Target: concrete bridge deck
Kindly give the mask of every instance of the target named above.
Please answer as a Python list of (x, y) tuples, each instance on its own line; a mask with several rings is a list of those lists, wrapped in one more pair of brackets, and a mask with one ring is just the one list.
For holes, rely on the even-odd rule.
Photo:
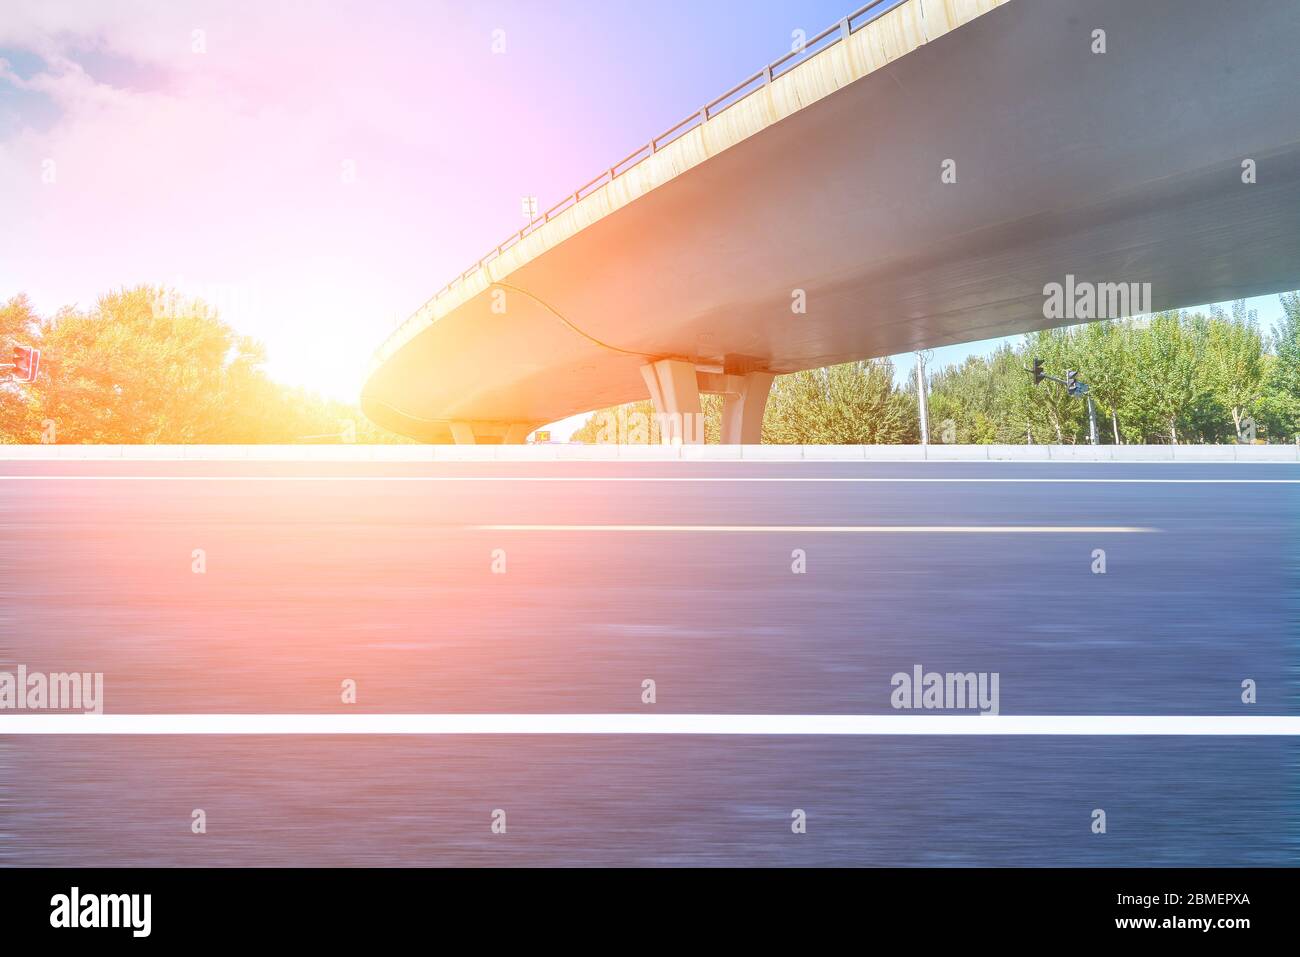
[(1050, 283), (1136, 284), (1156, 310), (1279, 292), (1300, 286), (1300, 114), (1293, 106), (1300, 83), (1300, 7), (1290, 0), (1260, 0), (1244, 5), (1212, 0), (908, 0), (880, 15), (869, 9), (845, 36), (672, 135), (641, 162), (592, 190), (458, 280), (414, 316), (382, 347), (361, 399), (366, 414), (385, 427), (429, 441), (521, 441), (529, 429), (565, 416), (656, 395), (660, 409), (688, 414), (698, 407), (698, 391), (723, 391), (733, 414), (727, 441), (753, 441), (772, 374), (1063, 325), (1090, 315), (1044, 316), (1044, 289)]

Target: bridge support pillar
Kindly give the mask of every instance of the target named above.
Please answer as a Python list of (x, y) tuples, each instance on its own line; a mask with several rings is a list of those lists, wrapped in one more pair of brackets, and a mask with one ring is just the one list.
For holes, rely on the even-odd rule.
[(507, 428), (502, 439), (502, 444), (509, 444), (513, 445), (524, 444), (531, 429), (527, 423), (512, 423)]
[(652, 404), (659, 420), (663, 444), (703, 443), (704, 437), (699, 385), (694, 364), (683, 360), (663, 359), (640, 367), (648, 388)]
[(476, 438), (472, 424), (469, 422), (451, 422), (450, 428), (455, 445), (472, 445), (476, 444)]
[(721, 443), (726, 444), (760, 444), (763, 418), (774, 375), (766, 372), (753, 372), (743, 376), (727, 376), (726, 379), (739, 379), (739, 391), (725, 393), (721, 427)]
[(721, 429), (722, 444), (760, 444), (764, 412), (774, 377), (774, 373), (759, 371), (737, 374), (697, 371), (693, 363), (666, 358), (643, 366), (642, 371), (656, 413), (659, 417), (662, 439), (666, 444), (703, 443), (704, 435), (700, 396), (706, 393), (724, 395)]

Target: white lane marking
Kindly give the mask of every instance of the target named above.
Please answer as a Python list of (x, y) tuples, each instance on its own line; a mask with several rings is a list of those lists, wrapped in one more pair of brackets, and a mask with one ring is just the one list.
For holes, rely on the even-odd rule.
[(1132, 534), (1156, 532), (1155, 528), (1128, 526), (955, 526), (863, 525), (859, 526), (779, 525), (638, 525), (513, 524), (458, 526), (475, 531), (512, 532), (694, 532), (720, 533), (743, 532), (778, 533), (833, 533), (996, 534)]
[(25, 714), (0, 717), (0, 735), (298, 735), (302, 734), (551, 735), (993, 735), (1069, 735), (1073, 736), (1214, 735), (1253, 736), (1300, 735), (1300, 716), (1135, 716), (1113, 715), (1062, 716), (958, 715), (642, 714), (513, 714), (153, 714), (139, 715)]
[(0, 475), (0, 481), (181, 482), (461, 482), (477, 483), (490, 482), (590, 483), (613, 482), (646, 483), (772, 483), (953, 484), (1151, 484), (1168, 485), (1191, 484), (1289, 485), (1300, 484), (1300, 479), (1223, 479), (1091, 478), (857, 477), (816, 477), (628, 476), (384, 476), (180, 475), (174, 476), (124, 475), (22, 474), (18, 475)]

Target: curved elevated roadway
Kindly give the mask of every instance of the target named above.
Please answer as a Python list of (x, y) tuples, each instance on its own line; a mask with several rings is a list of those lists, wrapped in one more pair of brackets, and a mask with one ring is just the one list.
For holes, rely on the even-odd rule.
[(1292, 0), (904, 0), (878, 0), (809, 44), (806, 54), (784, 57), (592, 181), (450, 283), (381, 346), (361, 400), (366, 414), (385, 427), (428, 441), (513, 442), (543, 422), (651, 395), (662, 412), (698, 412), (700, 390), (728, 395), (723, 440), (754, 442), (773, 374), (1067, 324), (1088, 315), (1045, 316), (1043, 291), (1050, 283), (1149, 284), (1149, 299), (1118, 308), (1125, 314), (1270, 293), (1300, 287), (1300, 57), (1300, 6)]

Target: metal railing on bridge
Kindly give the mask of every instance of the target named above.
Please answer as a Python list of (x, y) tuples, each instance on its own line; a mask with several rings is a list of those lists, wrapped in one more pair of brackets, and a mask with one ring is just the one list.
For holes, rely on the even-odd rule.
[(601, 187), (609, 184), (679, 138), (719, 115), (808, 59), (830, 48), (906, 0), (873, 0), (759, 70), (617, 162), (550, 208), (532, 218), (527, 225), (485, 255), (436, 293), (430, 303), (448, 294), (465, 280), (536, 230)]

